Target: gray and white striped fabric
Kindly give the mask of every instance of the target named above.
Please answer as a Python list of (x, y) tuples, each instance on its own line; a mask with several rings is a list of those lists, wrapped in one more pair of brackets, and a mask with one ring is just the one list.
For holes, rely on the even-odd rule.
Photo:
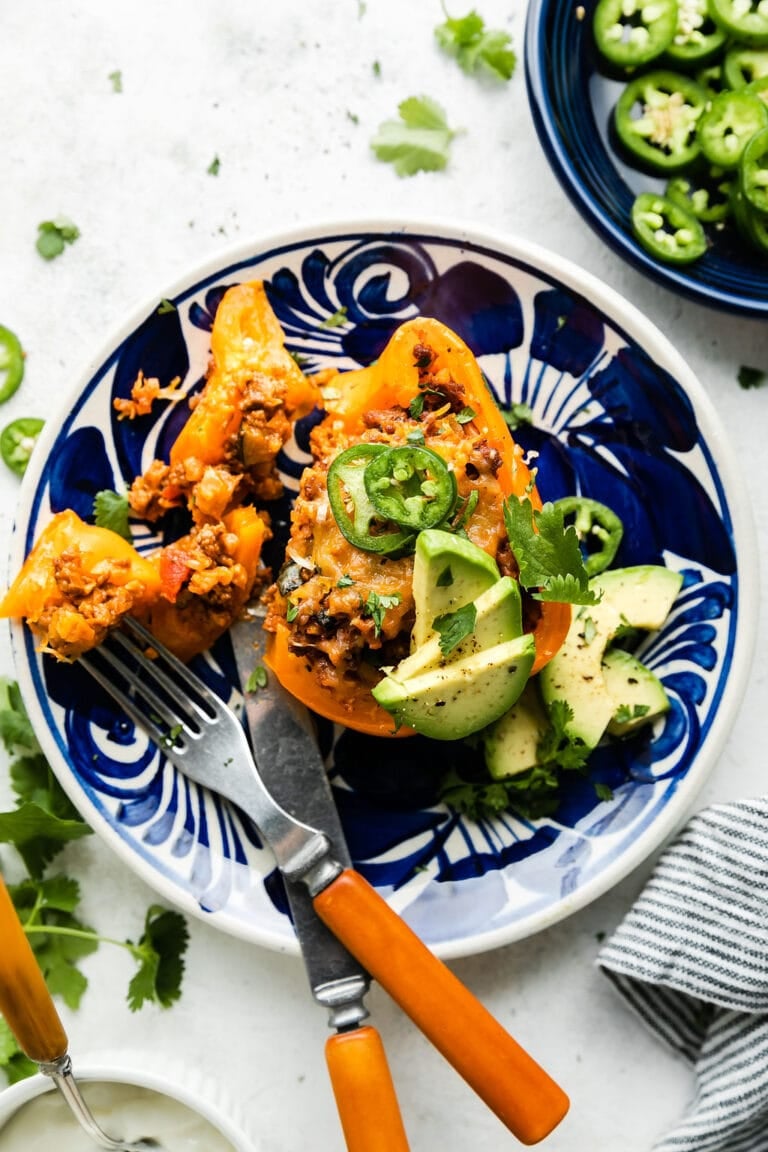
[(632, 1007), (663, 1040), (693, 1064), (696, 1077), (695, 1095), (683, 1119), (654, 1146), (654, 1152), (768, 1152), (768, 797), (712, 806), (693, 817), (660, 859), (646, 887), (617, 930), (600, 951), (597, 963)]

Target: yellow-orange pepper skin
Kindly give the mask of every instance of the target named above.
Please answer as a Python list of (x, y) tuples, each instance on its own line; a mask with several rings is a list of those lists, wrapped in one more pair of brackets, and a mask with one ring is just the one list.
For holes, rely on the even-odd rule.
[(217, 310), (211, 337), (211, 369), (205, 386), (195, 407), (172, 447), (170, 457), (171, 465), (192, 458), (213, 466), (225, 460), (228, 445), (237, 433), (243, 417), (242, 405), (245, 385), (256, 373), (273, 380), (282, 395), (286, 414), (293, 420), (305, 415), (318, 405), (320, 397), (319, 389), (301, 370), (286, 348), (284, 334), (268, 300), (263, 282), (253, 281), (229, 288)]
[(63, 604), (67, 597), (55, 579), (55, 560), (74, 549), (79, 553), (82, 571), (97, 578), (107, 570), (110, 583), (119, 588), (131, 584), (135, 589), (136, 603), (144, 603), (159, 594), (160, 582), (156, 567), (150, 560), (139, 554), (130, 542), (111, 530), (86, 523), (73, 510), (64, 510), (54, 515), (43, 530), (16, 577), (0, 603), (0, 617), (22, 617), (31, 621), (39, 617), (44, 609)]
[[(223, 522), (227, 530), (238, 539), (230, 558), (237, 572), (237, 582), (231, 587), (231, 597), (225, 608), (217, 609), (200, 596), (177, 595), (175, 589), (152, 600), (138, 615), (159, 642), (166, 646), (182, 661), (186, 662), (207, 649), (227, 630), (250, 598), (260, 570), (261, 549), (268, 534), (266, 523), (253, 506), (241, 506), (225, 515)], [(186, 538), (181, 538), (171, 546), (176, 554), (183, 557)], [(162, 571), (162, 551), (152, 558), (157, 567), (158, 576)]]

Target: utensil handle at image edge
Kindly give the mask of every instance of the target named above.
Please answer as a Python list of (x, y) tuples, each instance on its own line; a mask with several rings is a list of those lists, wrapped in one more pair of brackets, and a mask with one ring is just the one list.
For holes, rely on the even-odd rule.
[(52, 1063), (67, 1053), (68, 1039), (35, 956), (4, 882), (0, 875), (0, 1009), (23, 1052), (36, 1063)]
[(533, 1144), (547, 1136), (565, 1116), (570, 1103), (566, 1094), (420, 939), (357, 872), (345, 870), (313, 899), (318, 915), (383, 987), (506, 1126), (522, 1143)]
[(376, 1029), (367, 1025), (350, 1031), (337, 1033), (326, 1041), (325, 1056), (348, 1152), (409, 1152), (409, 1147), (391, 1074), (383, 1044)]

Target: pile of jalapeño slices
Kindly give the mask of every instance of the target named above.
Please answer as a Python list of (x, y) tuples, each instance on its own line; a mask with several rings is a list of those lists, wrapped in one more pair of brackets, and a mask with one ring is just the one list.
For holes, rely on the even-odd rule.
[(598, 0), (593, 17), (594, 42), (607, 73), (627, 82), (613, 110), (612, 135), (624, 159), (635, 168), (666, 181), (662, 192), (645, 191), (635, 197), (630, 220), (638, 242), (653, 256), (669, 264), (687, 264), (702, 256), (727, 224), (733, 225), (741, 239), (759, 257), (768, 258), (768, 3), (764, 0)]

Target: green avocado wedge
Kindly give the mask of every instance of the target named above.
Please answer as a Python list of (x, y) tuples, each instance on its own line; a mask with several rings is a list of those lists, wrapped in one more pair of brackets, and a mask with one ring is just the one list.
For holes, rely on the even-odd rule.
[(535, 642), (529, 633), (403, 680), (395, 678), (396, 670), (387, 674), (373, 690), (374, 697), (381, 706), (391, 713), (398, 725), (405, 725), (428, 737), (439, 740), (459, 740), (486, 727), (510, 708), (520, 695), (528, 679), (535, 655)]
[(454, 662), (522, 635), (522, 604), (519, 584), (511, 577), (504, 577), (497, 580), (474, 600), (475, 616), (473, 630), (445, 655), (440, 646), (441, 636), (433, 629), (428, 638), (397, 666), (392, 673), (393, 677), (400, 680), (407, 679), (450, 662)]
[(549, 707), (557, 700), (565, 700), (574, 714), (566, 729), (570, 738), (579, 740), (589, 749), (596, 747), (606, 731), (617, 709), (624, 701), (615, 700), (606, 683), (603, 667), (604, 656), (614, 638), (628, 629), (658, 630), (666, 620), (682, 584), (682, 574), (662, 566), (645, 565), (607, 571), (590, 579), (589, 588), (602, 595), (599, 603), (583, 607), (574, 614), (570, 628), (562, 647), (540, 673), (539, 680), (545, 706)]
[(429, 529), (419, 533), (415, 548), (412, 584), (415, 607), (415, 620), (411, 637), (411, 648), (413, 652), (434, 635), (433, 622), (437, 617), (453, 612), (476, 599), (501, 578), (498, 566), (490, 555), (466, 538), (440, 529)]

